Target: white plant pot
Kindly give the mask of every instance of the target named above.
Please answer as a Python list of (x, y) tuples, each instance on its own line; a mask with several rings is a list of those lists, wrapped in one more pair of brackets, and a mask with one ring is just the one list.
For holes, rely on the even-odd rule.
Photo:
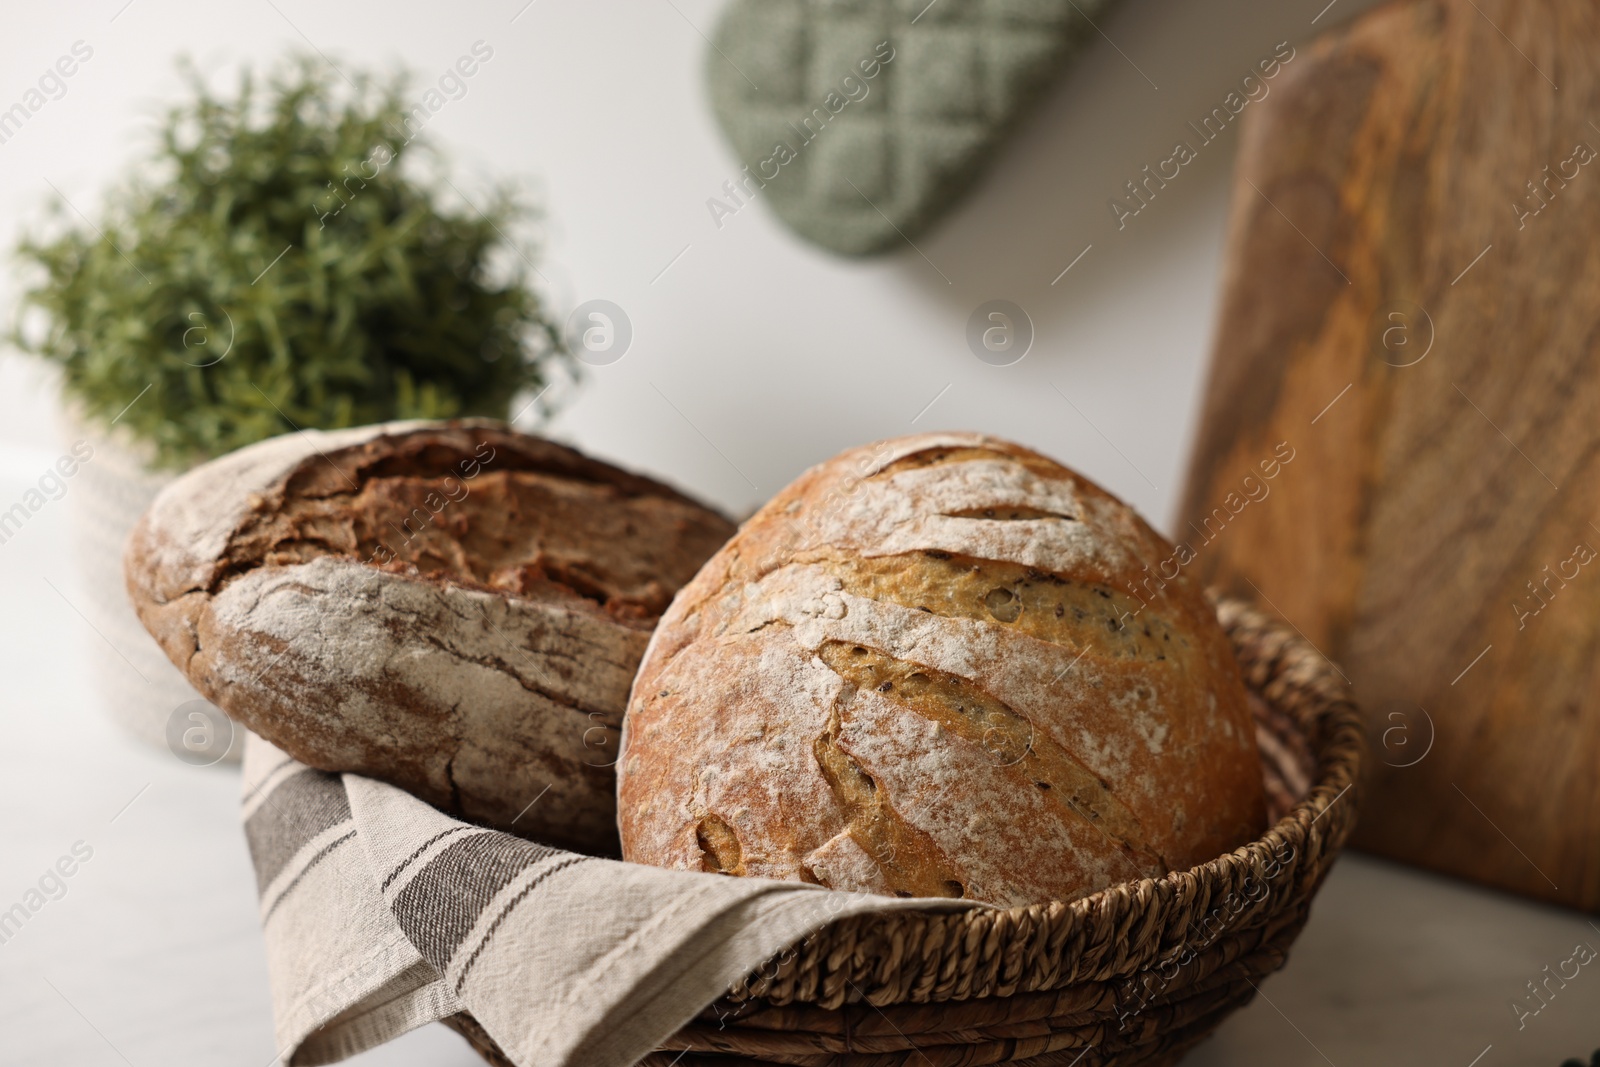
[[(88, 425), (69, 411), (63, 421), (72, 441), (86, 440), (93, 448), (93, 457), (81, 466), (70, 490), (83, 593), (82, 603), (75, 604), (100, 636), (88, 636), (92, 681), (112, 719), (142, 741), (175, 751), (169, 728), (175, 716), (186, 725), (190, 718), (177, 710), (187, 703), (204, 700), (172, 663), (139, 621), (128, 598), (123, 573), (123, 552), (127, 536), (159, 491), (176, 476), (150, 468), (147, 452), (123, 435)], [(241, 756), (243, 731), (238, 731), (224, 759), (236, 763)]]

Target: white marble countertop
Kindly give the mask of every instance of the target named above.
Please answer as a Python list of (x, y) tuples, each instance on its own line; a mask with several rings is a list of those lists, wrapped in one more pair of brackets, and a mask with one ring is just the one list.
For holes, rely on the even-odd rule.
[[(472, 179), (503, 173), (541, 174), (551, 216), (545, 265), (560, 312), (594, 296), (621, 303), (635, 323), (635, 347), (620, 363), (597, 369), (553, 430), (591, 452), (670, 478), (736, 512), (760, 501), (808, 465), (852, 444), (916, 428), (974, 427), (1020, 438), (1076, 465), (1159, 521), (1173, 512), (1212, 328), (1233, 141), (1220, 141), (1125, 232), (1115, 228), (1105, 201), (1273, 45), (1355, 12), (1365, 0), (1131, 0), (1101, 28), (1107, 33), (1021, 132), (977, 194), (919, 248), (950, 280), (947, 285), (914, 253), (856, 264), (834, 260), (792, 241), (761, 208), (713, 227), (703, 204), (737, 168), (716, 134), (700, 91), (700, 71), (716, 0), (565, 0), (316, 4), (309, 0), (196, 5), (170, 0), (97, 0), (76, 5), (10, 5), (0, 17), (0, 69), (19, 73), (11, 94), (77, 39), (96, 50), (67, 90), (0, 148), (0, 241), (8, 245), (54, 185), (87, 210), (146, 128), (140, 119), (177, 88), (169, 58), (188, 50), (208, 69), (306, 43), (362, 63), (401, 57), (425, 72), (440, 70), (479, 38), (493, 44), (497, 58), (430, 126)], [(276, 1061), (252, 874), (237, 820), (237, 771), (189, 766), (119, 735), (86, 677), (86, 659), (99, 640), (73, 607), (86, 595), (69, 548), (70, 502), (50, 503), (0, 549), (0, 826), (0, 911), (21, 900), (74, 845), (87, 859), (0, 949), (0, 1066), (271, 1067)], [(1334, 869), (1285, 970), (1186, 1062), (1203, 1067), (1376, 1064), (1551, 1067), (1600, 1047), (1600, 968), (1586, 967), (1520, 1028), (1512, 1005), (1581, 941), (1600, 948), (1600, 927), (1587, 918), (1350, 854)], [(53, 385), (36, 367), (0, 353), (0, 501), (12, 501), (58, 452)], [(977, 303), (1000, 296), (1024, 306), (1039, 335), (1028, 358), (1011, 369), (985, 366), (964, 349), (964, 322)], [(478, 1062), (459, 1037), (434, 1025), (351, 1062), (462, 1067)], [(1094, 248), (1058, 285), (1050, 280), (1088, 245)], [(0, 301), (9, 306), (15, 282), (0, 271)]]

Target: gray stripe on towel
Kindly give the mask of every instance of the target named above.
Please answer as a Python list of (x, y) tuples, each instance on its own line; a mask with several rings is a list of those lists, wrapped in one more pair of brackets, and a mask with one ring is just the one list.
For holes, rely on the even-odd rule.
[(527, 842), (503, 833), (486, 833), (457, 841), (434, 856), (395, 898), (391, 908), (402, 929), (426, 960), (442, 974), (490, 900), (519, 874), (535, 864), (564, 853), (559, 850)]
[(342, 783), (336, 775), (305, 769), (286, 778), (264, 797), (262, 805), (246, 821), (244, 828), (255, 871), (259, 893), (263, 893), (296, 854), (315, 837), (327, 830), (351, 819), (351, 809)]

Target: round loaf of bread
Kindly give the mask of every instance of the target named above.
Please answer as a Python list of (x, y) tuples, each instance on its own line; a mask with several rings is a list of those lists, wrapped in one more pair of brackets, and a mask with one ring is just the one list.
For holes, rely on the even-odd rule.
[(1226, 636), (1169, 545), (1124, 504), (1063, 466), (1018, 445), (973, 433), (899, 438), (847, 452), (807, 472), (753, 516), (678, 595), (660, 622), (632, 690), (619, 765), (619, 818), (624, 858), (673, 868), (811, 882), (834, 888), (906, 896), (956, 896), (1006, 906), (1074, 898), (1118, 882), (1190, 867), (1248, 842), (1265, 826), (1262, 776), (1246, 691)]
[(129, 593), (144, 624), (199, 691), (239, 722), (311, 767), (380, 777), (464, 818), (568, 847), (616, 854), (614, 763), (628, 689), (656, 620), (678, 590), (734, 530), (728, 520), (667, 487), (487, 420), (452, 423), (399, 423), (334, 432), (307, 432), (269, 440), (198, 467), (166, 488), (130, 536), (124, 560)]

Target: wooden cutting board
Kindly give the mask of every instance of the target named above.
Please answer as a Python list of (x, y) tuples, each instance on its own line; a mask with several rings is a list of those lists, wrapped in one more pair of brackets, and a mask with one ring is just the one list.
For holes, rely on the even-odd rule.
[(1199, 577), (1275, 610), (1341, 666), (1370, 721), (1375, 771), (1357, 843), (1380, 854), (1548, 900), (1600, 911), (1600, 241), (1600, 7), (1591, 0), (1414, 0), (1384, 5), (1306, 46), (1245, 120), (1233, 199), (1224, 298), (1201, 427), (1178, 525)]

